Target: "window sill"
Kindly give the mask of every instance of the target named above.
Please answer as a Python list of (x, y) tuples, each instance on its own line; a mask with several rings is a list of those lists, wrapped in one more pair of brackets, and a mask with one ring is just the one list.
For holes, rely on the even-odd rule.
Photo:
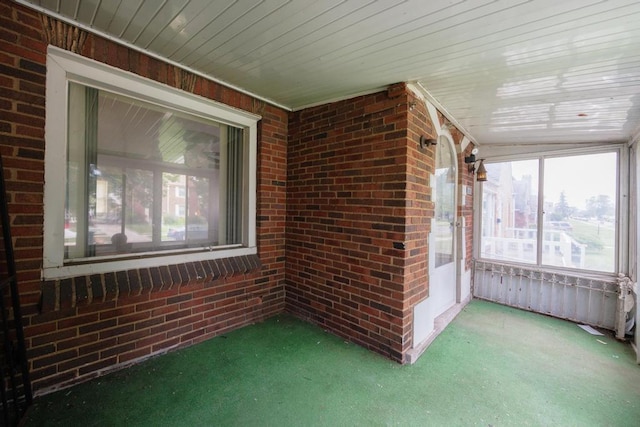
[(239, 256), (252, 255), (257, 253), (257, 247), (229, 247), (209, 250), (202, 248), (190, 251), (186, 250), (170, 254), (157, 252), (151, 256), (125, 257), (100, 257), (83, 259), (78, 262), (59, 266), (45, 255), (42, 276), (44, 280), (62, 279), (71, 277), (84, 276), (107, 273), (115, 271), (157, 267), (162, 265), (179, 264), (190, 262), (205, 262), (209, 260), (231, 258)]
[(206, 260), (189, 261), (175, 264), (147, 267), (140, 267), (116, 271), (89, 274), (43, 281), (41, 287), (40, 313), (43, 313), (73, 308), (90, 304), (116, 300), (132, 296), (136, 296), (146, 293), (167, 290), (177, 286), (198, 283), (207, 283), (241, 274), (247, 274), (259, 271), (261, 267), (261, 263), (256, 253), (231, 257)]

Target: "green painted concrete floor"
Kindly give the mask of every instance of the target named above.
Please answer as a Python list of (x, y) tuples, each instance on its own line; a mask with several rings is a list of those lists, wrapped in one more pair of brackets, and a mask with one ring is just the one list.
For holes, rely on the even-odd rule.
[(464, 426), (640, 426), (640, 366), (636, 365), (632, 348), (610, 336), (593, 336), (575, 324), (474, 299), (431, 345), (415, 365), (402, 366), (288, 315), (281, 315), (186, 349), (160, 356), (133, 367), (36, 399), (24, 421), (25, 426)]

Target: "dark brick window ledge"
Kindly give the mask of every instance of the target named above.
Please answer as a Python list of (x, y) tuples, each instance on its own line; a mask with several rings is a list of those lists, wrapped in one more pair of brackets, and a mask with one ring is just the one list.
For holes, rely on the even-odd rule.
[(66, 309), (89, 304), (115, 300), (129, 296), (137, 296), (145, 293), (168, 290), (176, 286), (198, 283), (207, 283), (237, 275), (255, 272), (261, 270), (261, 263), (257, 255), (245, 255), (234, 257), (144, 268), (43, 281), (41, 287), (40, 313)]

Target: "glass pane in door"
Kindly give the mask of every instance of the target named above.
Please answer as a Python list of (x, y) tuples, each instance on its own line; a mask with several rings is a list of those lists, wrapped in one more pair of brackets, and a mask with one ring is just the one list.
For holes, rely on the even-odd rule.
[(455, 210), (455, 204), (456, 172), (455, 155), (449, 142), (444, 138), (440, 138), (436, 151), (435, 196), (435, 229), (433, 230), (435, 238), (435, 264), (436, 268), (449, 263), (453, 262)]

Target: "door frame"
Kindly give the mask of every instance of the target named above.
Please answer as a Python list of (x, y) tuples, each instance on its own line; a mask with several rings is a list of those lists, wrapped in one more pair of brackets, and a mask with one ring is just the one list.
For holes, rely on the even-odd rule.
[[(452, 303), (443, 308), (432, 293), (433, 277), (435, 270), (434, 230), (435, 224), (435, 217), (431, 219), (431, 226), (428, 239), (429, 254), (427, 278), (429, 286), (429, 296), (416, 304), (413, 310), (413, 350), (409, 356), (409, 362), (413, 363), (448, 323), (440, 324), (436, 320), (460, 302), (461, 294), (460, 262), (458, 246), (460, 239), (460, 221), (458, 209), (459, 200), (459, 178), (460, 170), (456, 147), (448, 126), (441, 126), (435, 120), (433, 124), (437, 131), (437, 138), (438, 144), (435, 149), (442, 149), (442, 144), (447, 143), (453, 157), (452, 161), (455, 169), (455, 179), (453, 216), (452, 262), (447, 264), (447, 268), (451, 269), (453, 274), (452, 283), (455, 288)], [(435, 180), (435, 173), (429, 176), (431, 189)], [(427, 107), (431, 105), (427, 101)]]

